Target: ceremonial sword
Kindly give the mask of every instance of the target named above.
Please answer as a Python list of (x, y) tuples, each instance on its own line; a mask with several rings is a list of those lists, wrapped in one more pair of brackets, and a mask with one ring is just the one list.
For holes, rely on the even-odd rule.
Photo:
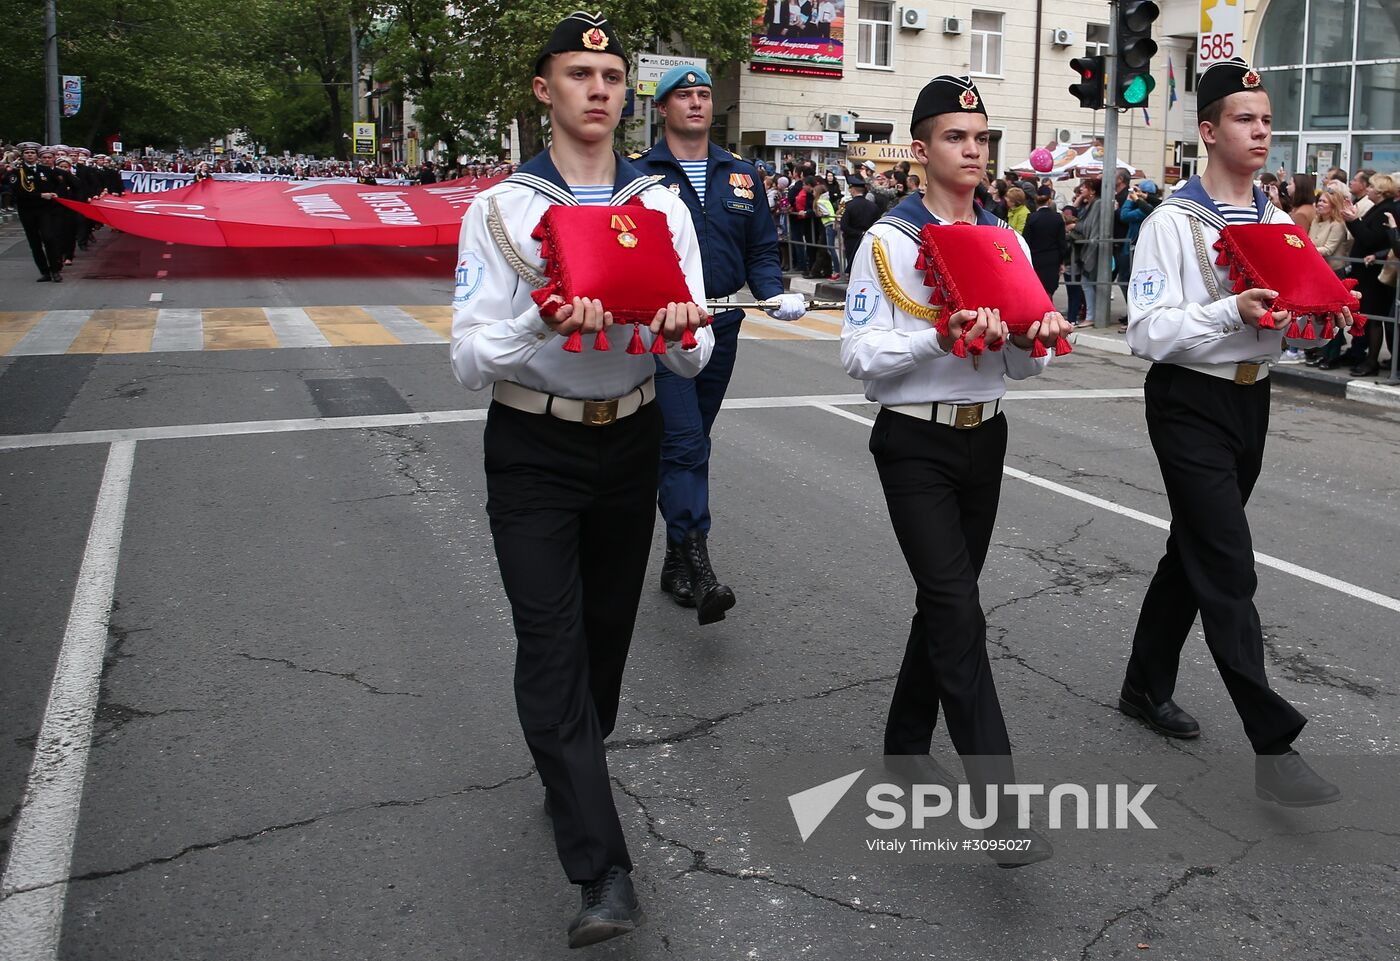
[[(775, 300), (768, 301), (744, 302), (710, 301), (706, 303), (706, 309), (712, 312), (734, 309), (755, 309), (770, 310), (780, 306), (779, 302)], [(844, 301), (812, 301), (807, 304), (807, 310), (829, 310), (844, 309)]]

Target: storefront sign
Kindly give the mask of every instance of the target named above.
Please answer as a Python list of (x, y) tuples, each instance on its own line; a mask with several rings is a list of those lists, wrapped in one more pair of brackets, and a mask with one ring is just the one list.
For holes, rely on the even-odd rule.
[(810, 131), (768, 130), (765, 134), (765, 146), (794, 146), (816, 148), (836, 148), (840, 146), (840, 134), (836, 132)]

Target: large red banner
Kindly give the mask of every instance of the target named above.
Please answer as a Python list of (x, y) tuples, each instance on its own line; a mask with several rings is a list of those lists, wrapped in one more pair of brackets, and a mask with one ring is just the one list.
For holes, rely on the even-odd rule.
[(382, 186), (296, 182), (235, 183), (210, 180), (159, 193), (100, 198), (90, 202), (60, 201), (92, 219), (134, 235), (182, 244), (236, 247), (276, 247), (346, 245), (422, 246), (456, 244), (463, 213), (481, 191), (504, 178), (463, 178), (428, 186)]

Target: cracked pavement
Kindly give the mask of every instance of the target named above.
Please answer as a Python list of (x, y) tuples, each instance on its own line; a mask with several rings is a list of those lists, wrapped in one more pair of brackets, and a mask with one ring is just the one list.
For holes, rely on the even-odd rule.
[[(563, 880), (512, 695), (513, 638), (485, 520), (479, 422), (364, 430), (142, 442), (138, 447), (63, 927), (61, 958), (561, 958), (577, 895)], [(890, 531), (861, 426), (815, 409), (727, 410), (714, 431), (712, 556), (740, 599), (728, 620), (703, 629), (647, 582), (608, 761), (648, 923), (632, 936), (591, 950), (594, 957), (694, 959), (1183, 959), (1394, 959), (1400, 948), (1392, 909), (1400, 860), (1377, 834), (1375, 863), (1292, 863), (1282, 845), (1221, 828), (1206, 807), (1185, 813), (1219, 841), (1209, 858), (1055, 861), (1010, 872), (985, 864), (774, 854), (747, 813), (763, 771), (875, 748), (912, 613), (912, 586)], [(1008, 478), (981, 588), (995, 678), (1017, 752), (1162, 757), (1202, 769), (1243, 749), (1239, 724), (1198, 631), (1187, 641), (1177, 698), (1206, 728), (1200, 742), (1166, 742), (1116, 711), (1118, 688), (1140, 599), (1166, 536), (1159, 530)], [(0, 361), (0, 381), (62, 384), (63, 398), (5, 413), (14, 432), (313, 417), (306, 379), (381, 378), (416, 411), (484, 405), (452, 384), (443, 346), (105, 357), (82, 368)], [(1252, 507), (1256, 548), (1394, 597), (1400, 590), (1397, 490), (1385, 452), (1400, 451), (1400, 417), (1279, 389), (1267, 466)], [(20, 546), (0, 557), (1, 851), (13, 831), (106, 451), (73, 447), (0, 453), (0, 542)], [(1272, 681), (1311, 718), (1301, 746), (1310, 757), (1396, 754), (1394, 613), (1276, 571), (1261, 570), (1258, 596)], [(1159, 517), (1167, 511), (1137, 400), (1013, 401), (1008, 465)], [(831, 342), (744, 342), (731, 397), (851, 393)], [(1133, 360), (1078, 351), (1027, 388), (1136, 387), (1143, 368)], [(1308, 813), (1298, 822), (1313, 833), (1355, 831), (1350, 823)], [(953, 754), (940, 725), (934, 753)]]

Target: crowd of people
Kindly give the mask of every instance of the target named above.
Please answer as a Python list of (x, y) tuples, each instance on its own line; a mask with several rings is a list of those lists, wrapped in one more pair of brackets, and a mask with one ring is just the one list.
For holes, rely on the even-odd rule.
[(106, 195), (119, 195), (125, 192), (120, 174), (107, 155), (94, 155), (85, 148), (72, 148), (65, 145), (49, 146), (26, 142), (5, 151), (0, 167), (0, 192), (5, 206), (16, 208), (39, 274), (38, 282), (62, 283), (64, 267), (72, 265), (80, 250), (86, 249), (101, 225), (60, 203), (60, 199), (87, 200)]

